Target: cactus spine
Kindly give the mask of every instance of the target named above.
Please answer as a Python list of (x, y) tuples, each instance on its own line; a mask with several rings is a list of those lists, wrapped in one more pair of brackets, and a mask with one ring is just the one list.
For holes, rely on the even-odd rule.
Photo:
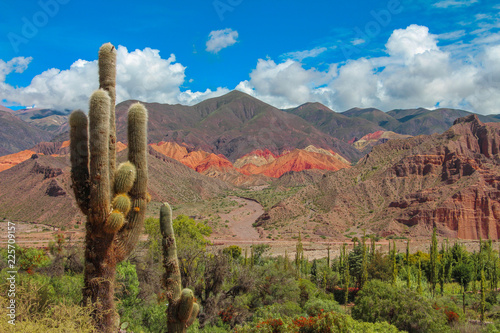
[(147, 191), (147, 111), (140, 103), (135, 104), (129, 109), (128, 120), (129, 164), (116, 170), (115, 86), (116, 82), (116, 49), (108, 42), (99, 49), (99, 71), (100, 89), (94, 92), (90, 98), (88, 119), (83, 111), (77, 110), (72, 113), (69, 120), (70, 130), (71, 174), (76, 200), (80, 209), (87, 217), (83, 299), (85, 303), (93, 302), (96, 306), (94, 317), (96, 328), (102, 332), (118, 332), (119, 317), (115, 310), (114, 299), (114, 289), (116, 265), (127, 257), (136, 245), (144, 220), (148, 196)]
[(195, 301), (193, 292), (189, 289), (182, 289), (182, 283), (177, 255), (176, 244), (173, 228), (172, 219), (172, 211), (167, 202), (160, 209), (160, 228), (162, 236), (163, 256), (164, 256), (163, 263), (165, 270), (164, 281), (164, 285), (166, 289), (166, 295), (168, 302), (168, 310), (167, 308), (168, 322), (167, 326), (169, 333), (183, 333), (193, 323), (197, 316), (199, 311), (199, 306)]

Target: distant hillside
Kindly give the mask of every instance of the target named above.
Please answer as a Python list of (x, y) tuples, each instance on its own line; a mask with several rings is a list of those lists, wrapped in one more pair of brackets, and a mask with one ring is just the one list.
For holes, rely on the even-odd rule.
[[(463, 110), (442, 108), (433, 110), (429, 110), (422, 108), (417, 109), (400, 109), (387, 112), (387, 114), (398, 120), (401, 124), (394, 127), (387, 127), (386, 129), (402, 134), (415, 135), (439, 133), (442, 133), (452, 126), (454, 121), (459, 118), (468, 116), (474, 114)], [(493, 116), (489, 116), (477, 115), (480, 121), (485, 122), (498, 122), (500, 119)]]
[[(34, 222), (58, 226), (72, 225), (78, 221), (83, 222), (84, 218), (76, 206), (71, 186), (69, 156), (55, 157), (35, 154), (33, 157), (0, 173), (0, 217), (6, 218), (17, 221)], [(219, 195), (232, 187), (222, 181), (210, 178), (200, 174), (172, 159), (155, 152), (147, 158), (150, 176), (148, 190), (154, 201), (167, 201), (173, 204), (201, 201)], [(127, 151), (123, 151), (117, 155), (120, 161), (126, 159)]]
[[(223, 96), (206, 100), (192, 107), (151, 103), (145, 103), (149, 113), (149, 142), (174, 141), (180, 144), (184, 143), (194, 148), (223, 155), (232, 161), (252, 151), (259, 149), (268, 149), (275, 154), (280, 154), (284, 151), (302, 148), (312, 145), (316, 147), (333, 150), (350, 160), (358, 160), (362, 155), (358, 151), (348, 144), (317, 129), (314, 125), (295, 115), (283, 111), (239, 91), (233, 91)], [(117, 104), (117, 138), (122, 141), (126, 140), (126, 126), (125, 119), (126, 111), (133, 100)]]
[(400, 125), (400, 121), (390, 115), (390, 114), (374, 108), (353, 108), (342, 113), (341, 114), (351, 118), (355, 117), (364, 119), (369, 121), (373, 123), (386, 129), (394, 128)]
[(0, 111), (0, 156), (1, 156), (17, 152), (31, 148), (38, 143), (44, 141), (48, 141), (52, 138), (51, 134), (23, 121), (15, 116), (10, 112), (4, 111)]
[(355, 137), (360, 138), (366, 134), (375, 132), (380, 130), (384, 130), (384, 128), (373, 122), (359, 117), (349, 117), (341, 113), (337, 113), (325, 106), (319, 103), (307, 103), (295, 108), (283, 110), (289, 113), (296, 115), (302, 118), (312, 124), (317, 128), (326, 133), (345, 142), (350, 140)]

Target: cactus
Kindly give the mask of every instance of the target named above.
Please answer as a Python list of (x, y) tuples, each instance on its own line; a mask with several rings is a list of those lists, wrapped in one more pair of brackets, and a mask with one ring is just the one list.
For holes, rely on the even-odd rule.
[(149, 196), (146, 191), (147, 185), (147, 111), (139, 102), (131, 106), (128, 115), (128, 125), (129, 161), (116, 168), (115, 86), (116, 82), (116, 49), (109, 42), (99, 49), (99, 71), (100, 89), (94, 92), (90, 99), (89, 117), (79, 110), (73, 112), (69, 118), (70, 130), (71, 174), (76, 201), (81, 211), (87, 216), (83, 302), (95, 304), (94, 319), (96, 327), (101, 332), (118, 332), (119, 317), (115, 310), (114, 295), (116, 265), (128, 256), (137, 243), (144, 220), (146, 207)]
[(186, 329), (193, 323), (197, 316), (199, 311), (199, 306), (195, 301), (193, 292), (189, 289), (185, 289), (181, 290), (182, 284), (177, 255), (177, 251), (172, 222), (172, 211), (168, 203), (164, 203), (160, 209), (160, 228), (162, 236), (163, 256), (163, 264), (165, 268), (165, 273), (163, 282), (166, 289), (166, 295), (168, 302), (168, 306), (167, 311), (168, 321), (167, 325), (169, 333), (186, 332)]

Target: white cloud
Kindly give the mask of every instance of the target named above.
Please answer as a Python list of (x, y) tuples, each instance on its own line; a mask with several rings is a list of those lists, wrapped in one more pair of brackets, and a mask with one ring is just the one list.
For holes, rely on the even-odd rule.
[(357, 46), (355, 45), (359, 45), (362, 44), (366, 42), (364, 39), (358, 38), (359, 39), (355, 39), (351, 41), (351, 44)]
[[(117, 103), (130, 99), (135, 99), (148, 102), (193, 104), (205, 98), (211, 97), (222, 94), (226, 90), (220, 88), (215, 91), (195, 92), (187, 91), (181, 92), (180, 87), (185, 81), (185, 67), (177, 62), (173, 54), (166, 59), (162, 58), (158, 50), (147, 48), (130, 52), (123, 46), (118, 46), (117, 51)], [(31, 59), (19, 57), (6, 62), (0, 60), (0, 100), (5, 100), (9, 103), (21, 105), (32, 105), (63, 110), (80, 108), (84, 110), (88, 109), (88, 99), (93, 90), (98, 89), (97, 61), (76, 60), (69, 69), (63, 70), (52, 68), (34, 77), (29, 86), (17, 88), (5, 83), (5, 76), (14, 71), (21, 72), (26, 69)]]
[(281, 57), (295, 60), (299, 61), (299, 62), (307, 58), (313, 58), (318, 56), (324, 52), (327, 51), (327, 47), (319, 47), (311, 50), (298, 51), (294, 52), (289, 52), (282, 55)]
[(433, 4), (434, 7), (441, 8), (460, 7), (467, 7), (473, 5), (473, 4), (478, 2), (478, 0), (442, 0)]
[(32, 58), (30, 57), (16, 57), (11, 60), (7, 62), (6, 62), (1, 59), (0, 60), (0, 82), (4, 81), (7, 75), (14, 71), (17, 73), (21, 73), (25, 71), (32, 60)]
[(376, 107), (383, 110), (420, 107), (433, 108), (438, 106), (443, 107), (461, 108), (485, 114), (500, 113), (500, 45), (486, 42), (496, 41), (495, 35), (491, 34), (475, 41), (476, 53), (467, 52), (473, 45), (460, 48), (442, 48), (438, 46), (439, 36), (430, 33), (427, 27), (412, 25), (404, 29), (394, 30), (386, 45), (387, 56), (350, 60), (343, 64), (331, 64), (328, 70), (305, 69), (302, 63), (286, 58), (279, 64), (270, 59), (259, 60), (256, 67), (250, 74), (250, 80), (241, 82), (237, 88), (278, 107), (285, 108), (307, 102), (318, 101), (337, 111), (343, 111), (353, 107)]
[(227, 29), (212, 31), (209, 35), (209, 39), (206, 43), (206, 51), (213, 53), (217, 53), (221, 50), (230, 46), (236, 43), (238, 36), (238, 32), (228, 28)]
[(386, 45), (387, 50), (390, 56), (401, 56), (407, 59), (410, 59), (419, 54), (424, 54), (422, 53), (438, 50), (437, 43), (437, 36), (430, 34), (427, 27), (413, 24), (405, 29), (400, 29), (394, 30)]
[(267, 60), (259, 59), (256, 67), (250, 74), (250, 81), (243, 81), (235, 88), (255, 96), (270, 104), (282, 107), (290, 107), (310, 101), (313, 97), (313, 87), (323, 84), (327, 75), (314, 69), (304, 69), (300, 62), (290, 59), (278, 64), (270, 59)]

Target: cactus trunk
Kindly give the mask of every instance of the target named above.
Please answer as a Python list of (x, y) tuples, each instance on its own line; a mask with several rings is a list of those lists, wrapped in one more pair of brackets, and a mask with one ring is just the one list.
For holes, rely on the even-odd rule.
[(176, 244), (172, 222), (172, 210), (166, 202), (160, 209), (160, 228), (162, 236), (163, 256), (164, 256), (163, 263), (165, 269), (164, 284), (166, 291), (166, 295), (168, 302), (167, 314), (168, 318), (167, 328), (169, 333), (184, 333), (197, 317), (199, 310), (199, 306), (195, 301), (193, 292), (189, 289), (182, 289), (182, 284), (178, 261)]
[(93, 93), (90, 99), (89, 117), (77, 110), (70, 115), (70, 128), (71, 174), (76, 200), (83, 213), (87, 215), (83, 302), (95, 304), (94, 319), (95, 325), (99, 332), (118, 332), (119, 317), (115, 310), (114, 297), (116, 265), (127, 257), (136, 245), (143, 224), (148, 200), (147, 187), (148, 170), (147, 165), (147, 111), (139, 102), (129, 108), (128, 123), (129, 161), (116, 170), (115, 100), (116, 66), (116, 49), (109, 43), (103, 45), (99, 51), (99, 69), (100, 89)]

